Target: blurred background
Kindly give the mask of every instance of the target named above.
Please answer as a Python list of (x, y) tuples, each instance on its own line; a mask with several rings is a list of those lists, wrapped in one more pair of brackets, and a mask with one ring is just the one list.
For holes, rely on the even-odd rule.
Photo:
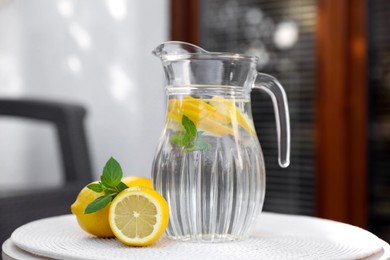
[[(86, 128), (94, 176), (99, 178), (103, 166), (110, 156), (116, 157), (126, 171), (127, 175), (150, 175), (150, 167), (153, 157), (153, 152), (163, 124), (165, 99), (163, 72), (158, 60), (151, 53), (154, 47), (169, 37), (168, 2), (159, 0), (135, 1), (131, 4), (126, 0), (112, 1), (98, 1), (88, 0), (81, 3), (67, 0), (49, 1), (42, 0), (20, 1), (2, 0), (0, 8), (0, 97), (20, 98), (25, 97), (69, 102), (81, 104), (87, 109)], [(1, 144), (0, 148), (2, 172), (0, 186), (18, 185), (24, 182), (34, 186), (60, 182), (60, 164), (57, 151), (53, 141), (55, 132), (49, 125), (29, 124), (25, 122), (0, 120)], [(39, 175), (31, 175), (34, 171)]]
[[(0, 0), (0, 98), (20, 99), (25, 98), (64, 102), (82, 105), (87, 111), (85, 126), (93, 178), (98, 178), (106, 161), (112, 155), (121, 163), (125, 175), (150, 176), (154, 151), (163, 125), (165, 104), (164, 77), (161, 62), (150, 53), (154, 47), (165, 40), (179, 40), (194, 43), (210, 51), (225, 51), (251, 54), (259, 57), (258, 70), (274, 75), (280, 80), (288, 95), (292, 130), (291, 166), (285, 170), (278, 167), (277, 160), (277, 147), (273, 108), (268, 97), (260, 93), (252, 93), (252, 107), (256, 128), (265, 156), (267, 175), (267, 187), (264, 211), (311, 215), (340, 221), (366, 228), (390, 243), (390, 19), (390, 2), (385, 0), (206, 0), (98, 0), (50, 0)], [(12, 189), (58, 187), (63, 184), (63, 170), (55, 129), (47, 123), (0, 116), (0, 188), (2, 192)]]

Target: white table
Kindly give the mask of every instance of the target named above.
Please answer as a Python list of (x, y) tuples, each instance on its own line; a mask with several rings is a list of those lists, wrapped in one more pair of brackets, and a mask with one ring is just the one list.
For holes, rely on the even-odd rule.
[(75, 217), (71, 215), (61, 216), (34, 221), (15, 230), (11, 237), (2, 245), (2, 255), (4, 260), (16, 259), (20, 260), (55, 259), (160, 259), (200, 259), (204, 260), (231, 259), (354, 259), (379, 260), (390, 259), (390, 246), (371, 233), (357, 227), (337, 222), (311, 217), (270, 213), (262, 213), (259, 217), (251, 238), (245, 241), (221, 243), (197, 243), (172, 241), (164, 237), (159, 240), (152, 246), (144, 248), (135, 248), (125, 246), (115, 239), (98, 239), (85, 233), (78, 227)]

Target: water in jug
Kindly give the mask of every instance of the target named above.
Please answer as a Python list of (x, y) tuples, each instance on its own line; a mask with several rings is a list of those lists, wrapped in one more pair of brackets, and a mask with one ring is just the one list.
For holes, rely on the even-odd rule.
[(287, 99), (284, 89), (274, 77), (256, 71), (257, 57), (241, 54), (208, 52), (197, 46), (182, 42), (167, 42), (158, 46), (153, 52), (161, 60), (167, 80), (166, 91), (167, 95), (166, 122), (155, 155), (152, 168), (153, 187), (162, 194), (169, 204), (170, 212), (170, 220), (166, 233), (169, 238), (179, 240), (214, 242), (240, 240), (248, 237), (262, 208), (265, 194), (265, 169), (262, 151), (257, 136), (252, 117), (250, 94), (252, 89), (260, 89), (269, 94), (273, 102), (276, 119), (280, 167), (289, 166), (290, 148), (290, 131)]

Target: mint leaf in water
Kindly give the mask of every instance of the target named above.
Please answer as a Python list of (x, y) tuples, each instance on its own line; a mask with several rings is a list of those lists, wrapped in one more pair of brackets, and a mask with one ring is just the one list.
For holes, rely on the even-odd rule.
[(183, 115), (182, 118), (182, 124), (185, 129), (188, 136), (192, 139), (196, 137), (197, 135), (197, 129), (195, 125), (187, 116)]
[(89, 214), (97, 211), (104, 208), (105, 207), (113, 200), (113, 194), (106, 194), (104, 195), (99, 197), (91, 203), (89, 204), (85, 210), (84, 214)]
[(211, 146), (208, 142), (201, 138), (199, 137), (205, 132), (203, 131), (197, 131), (197, 129), (195, 125), (187, 116), (183, 115), (182, 118), (182, 124), (185, 130), (185, 132), (183, 131), (179, 131), (172, 134), (170, 138), (171, 143), (177, 146), (185, 147), (185, 151), (189, 152), (197, 150), (207, 150), (211, 148)]
[(197, 134), (197, 136), (199, 136), (203, 134), (205, 132), (203, 131), (198, 131)]
[(206, 140), (199, 138), (197, 138), (194, 143), (193, 146), (195, 151), (196, 150), (207, 150), (211, 149), (211, 144), (206, 141)]
[(170, 138), (171, 143), (172, 143), (177, 146), (185, 146), (190, 143), (190, 142), (192, 138), (186, 133), (188, 132), (183, 132), (179, 131), (172, 134)]
[(111, 187), (116, 187), (121, 181), (123, 175), (121, 167), (117, 161), (113, 158), (111, 157), (104, 167), (103, 174), (101, 177), (101, 181), (104, 186)]

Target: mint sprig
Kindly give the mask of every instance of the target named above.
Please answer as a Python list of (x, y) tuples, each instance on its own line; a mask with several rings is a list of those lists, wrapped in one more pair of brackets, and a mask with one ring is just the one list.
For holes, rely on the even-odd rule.
[(211, 148), (211, 146), (207, 141), (200, 137), (205, 132), (201, 131), (197, 131), (196, 125), (186, 116), (184, 115), (183, 114), (181, 122), (185, 130), (186, 131), (178, 131), (172, 134), (170, 138), (171, 143), (177, 146), (184, 147), (186, 152), (190, 152), (198, 150), (207, 150)]
[(192, 138), (196, 137), (197, 135), (197, 129), (195, 125), (187, 116), (183, 115), (182, 118), (182, 124), (185, 130), (187, 135)]
[(103, 170), (99, 183), (93, 183), (88, 185), (87, 188), (95, 192), (99, 193), (103, 193), (105, 194), (99, 197), (89, 204), (85, 210), (84, 214), (89, 214), (97, 211), (102, 209), (108, 205), (119, 193), (129, 187), (125, 183), (121, 182), (122, 176), (123, 178), (123, 173), (120, 165), (115, 159), (111, 157), (107, 162)]
[(106, 164), (103, 170), (103, 174), (101, 177), (101, 182), (107, 187), (115, 188), (120, 182), (123, 175), (123, 173), (121, 167), (117, 161), (113, 158), (112, 159), (112, 156)]

